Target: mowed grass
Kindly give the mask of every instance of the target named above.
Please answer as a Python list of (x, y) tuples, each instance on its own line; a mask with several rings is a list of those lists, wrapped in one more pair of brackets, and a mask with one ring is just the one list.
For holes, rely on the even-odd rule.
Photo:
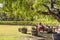
[[(31, 36), (31, 34), (28, 34), (31, 33), (31, 27), (36, 27), (34, 26), (26, 26), (22, 25), (24, 26), (16, 25), (0, 25), (0, 40), (26, 40), (24, 38), (27, 36)], [(28, 33), (27, 34), (24, 34), (18, 31), (18, 28), (23, 28), (21, 27), (26, 27), (28, 29)], [(48, 37), (50, 40), (52, 35), (50, 34), (40, 34), (40, 35)]]
[[(21, 37), (31, 36), (28, 34), (24, 34), (18, 31), (18, 28), (26, 27), (28, 30), (31, 30), (31, 27), (33, 26), (26, 26), (14, 25), (0, 25), (0, 40), (20, 40)], [(29, 32), (31, 31), (27, 31)]]

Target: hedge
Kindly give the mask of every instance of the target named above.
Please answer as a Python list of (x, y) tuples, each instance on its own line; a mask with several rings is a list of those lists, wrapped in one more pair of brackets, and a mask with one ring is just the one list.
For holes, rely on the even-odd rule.
[[(36, 25), (41, 22), (38, 21), (0, 21), (0, 24), (3, 25)], [(59, 24), (57, 23), (52, 23), (54, 22), (50, 23), (46, 22), (48, 23), (45, 22), (42, 22), (40, 23), (47, 25), (45, 24), (52, 25), (59, 25), (60, 23)]]
[(35, 25), (39, 23), (40, 22), (30, 21), (0, 21), (0, 24), (3, 25)]

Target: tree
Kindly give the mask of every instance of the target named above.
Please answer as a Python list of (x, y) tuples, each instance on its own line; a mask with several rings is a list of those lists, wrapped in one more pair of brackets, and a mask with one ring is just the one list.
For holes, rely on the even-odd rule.
[[(53, 8), (55, 6), (51, 4), (56, 4), (56, 6), (59, 5), (59, 2), (60, 0), (56, 0), (51, 3), (51, 2), (48, 2), (49, 0), (45, 0), (43, 1), (43, 0), (0, 0), (0, 2), (2, 2), (4, 5), (2, 9), (3, 11), (6, 12), (8, 19), (10, 16), (9, 15), (12, 15), (12, 17), (11, 17), (13, 19), (14, 18), (14, 21), (16, 18), (13, 17), (13, 16), (18, 17), (18, 20), (23, 20), (24, 21), (25, 20), (25, 21), (28, 20), (29, 22), (30, 20), (35, 20), (35, 19), (38, 19), (38, 14), (37, 13), (41, 12), (42, 14), (47, 14), (50, 13), (52, 16), (55, 16), (55, 15), (58, 16), (55, 14), (55, 11), (53, 13), (50, 13), (50, 12), (52, 12), (51, 10), (51, 8)], [(47, 8), (49, 12), (46, 12)], [(50, 7), (48, 5), (51, 5)], [(35, 16), (36, 18), (34, 18)], [(45, 8), (45, 7), (47, 7)], [(18, 14), (18, 13), (20, 13)], [(34, 15), (32, 16), (32, 15)], [(52, 1), (52, 0), (51, 0)], [(58, 7), (59, 8), (59, 7)], [(56, 10), (57, 11), (57, 10)], [(13, 15), (12, 14), (13, 14)], [(53, 14), (54, 14), (54, 15)], [(39, 15), (40, 16), (40, 15)]]
[(6, 13), (2, 13), (1, 16), (2, 20), (7, 21), (7, 14)]
[[(49, 12), (53, 17), (59, 21), (60, 21), (60, 13), (59, 15), (60, 11), (58, 8), (54, 8), (54, 2), (51, 0), (51, 7), (50, 9), (47, 5), (43, 4), (43, 6), (47, 8)], [(54, 12), (55, 11), (57, 12)]]

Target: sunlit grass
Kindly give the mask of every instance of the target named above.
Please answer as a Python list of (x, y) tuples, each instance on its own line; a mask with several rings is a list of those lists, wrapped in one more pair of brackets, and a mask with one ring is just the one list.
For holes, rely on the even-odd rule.
[(18, 39), (14, 36), (0, 36), (0, 40), (15, 40)]
[[(22, 25), (24, 26), (18, 25), (0, 25), (0, 40), (22, 40), (23, 38), (21, 37), (24, 37), (31, 36), (31, 34), (28, 34), (31, 33), (31, 27), (34, 27), (32, 26), (26, 26)], [(27, 34), (24, 34), (18, 31), (18, 28), (23, 28), (21, 27), (26, 27), (28, 30), (28, 32)], [(38, 34), (40, 35), (48, 37), (51, 37), (51, 34)]]
[(18, 40), (19, 37), (23, 37), (30, 36), (29, 34), (24, 34), (18, 31), (18, 28), (26, 27), (28, 30), (32, 30), (31, 29), (32, 26), (24, 26), (12, 25), (0, 25), (0, 40)]

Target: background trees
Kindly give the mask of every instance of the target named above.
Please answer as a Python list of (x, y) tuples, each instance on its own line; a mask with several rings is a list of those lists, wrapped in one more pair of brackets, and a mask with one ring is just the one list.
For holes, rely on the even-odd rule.
[[(0, 19), (4, 17), (5, 19), (4, 20), (8, 20), (8, 21), (16, 21), (17, 20), (17, 21), (41, 21), (41, 22), (49, 22), (49, 23), (51, 22), (54, 21), (54, 22), (57, 22), (57, 20), (54, 19), (49, 13), (46, 7), (46, 8), (42, 4), (45, 4), (45, 5), (49, 6), (49, 9), (51, 6), (50, 6), (51, 4), (50, 4), (49, 0), (45, 0), (43, 1), (43, 0), (0, 0), (0, 3), (3, 3), (4, 5), (3, 5), (2, 9), (0, 9), (2, 11), (0, 12), (1, 14), (6, 13), (4, 14), (5, 16), (1, 16), (1, 18)], [(55, 6), (56, 8), (60, 9), (59, 5), (60, 6), (59, 4), (60, 4), (59, 2), (60, 2), (60, 0), (54, 0), (55, 3)], [(48, 13), (49, 15), (42, 14), (45, 12), (45, 13)], [(6, 16), (6, 18), (5, 17)], [(53, 18), (53, 19), (52, 18)], [(52, 20), (51, 19), (52, 19)]]

